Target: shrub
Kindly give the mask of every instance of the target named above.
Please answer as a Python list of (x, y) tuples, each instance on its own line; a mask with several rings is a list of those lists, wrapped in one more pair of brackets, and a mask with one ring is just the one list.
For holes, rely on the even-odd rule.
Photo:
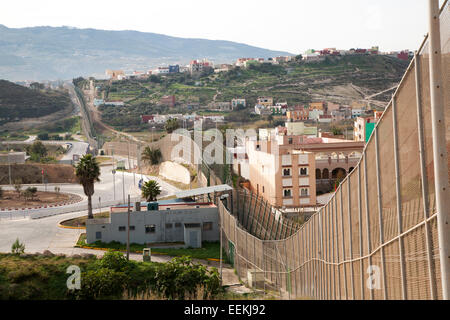
[(165, 264), (165, 266), (158, 269), (156, 273), (156, 289), (158, 293), (169, 299), (184, 299), (186, 295), (194, 295), (200, 288), (204, 289), (204, 298), (210, 295), (216, 295), (220, 289), (220, 278), (216, 268), (210, 270), (201, 264), (193, 263), (191, 259), (187, 257), (178, 257)]
[(127, 276), (123, 272), (119, 272), (106, 268), (101, 268), (96, 270), (90, 270), (82, 274), (81, 279), (82, 286), (80, 291), (76, 292), (76, 297), (79, 299), (103, 299), (120, 298), (125, 288), (127, 281)]
[(15, 242), (13, 244), (11, 248), (11, 252), (14, 254), (20, 254), (24, 253), (25, 249), (25, 246), (22, 242), (21, 244), (18, 238), (17, 238)]
[(121, 252), (113, 251), (109, 251), (104, 254), (104, 255), (102, 259), (98, 261), (99, 266), (102, 268), (106, 268), (115, 271), (124, 271), (124, 270), (127, 266), (128, 262), (124, 256)]

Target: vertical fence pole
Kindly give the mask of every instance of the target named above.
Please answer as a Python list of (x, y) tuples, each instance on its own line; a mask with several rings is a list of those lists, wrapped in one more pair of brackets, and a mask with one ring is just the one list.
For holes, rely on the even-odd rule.
[(329, 218), (329, 210), (328, 206), (324, 206), (325, 218), (325, 232), (326, 236), (325, 245), (325, 260), (326, 282), (326, 294), (325, 299), (330, 300), (331, 298), (331, 281), (330, 272), (329, 245), (330, 241)]
[(435, 300), (437, 295), (436, 290), (436, 286), (434, 270), (434, 261), (432, 255), (432, 243), (429, 223), (427, 220), (429, 216), (429, 202), (428, 179), (426, 167), (424, 140), (422, 101), (421, 88), (421, 70), (420, 57), (416, 51), (414, 56), (415, 66), (416, 96), (416, 97), (418, 128), (419, 150), (420, 160), (422, 195), (423, 207), (424, 209), (425, 233), (427, 254), (429, 282), (431, 298)]
[[(250, 233), (252, 233), (253, 224), (256, 219), (257, 219), (256, 212), (256, 208), (258, 201), (258, 194), (256, 194), (255, 203), (253, 207), (251, 206), (251, 202), (250, 200), (249, 214), (251, 210), (251, 208), (253, 208), (253, 212), (252, 217), (250, 224), (250, 225), (247, 231)], [(250, 215), (249, 216), (250, 218)]]
[(361, 296), (361, 300), (365, 300), (364, 289), (364, 281), (363, 262), (362, 258), (363, 254), (363, 247), (362, 226), (362, 203), (361, 182), (361, 165), (362, 164), (358, 165), (358, 213), (359, 235), (359, 247), (360, 269), (360, 284)]
[(329, 204), (331, 214), (330, 217), (331, 237), (331, 260), (332, 264), (333, 282), (333, 294), (332, 296), (335, 301), (337, 299), (336, 288), (336, 268), (337, 266), (335, 256), (335, 233), (334, 212), (334, 198)]
[(334, 199), (334, 224), (336, 240), (336, 264), (338, 279), (338, 285), (339, 299), (342, 300), (341, 287), (341, 283), (340, 262), (339, 250), (338, 231), (338, 220), (337, 199), (337, 194), (335, 194)]
[(320, 248), (320, 253), (318, 263), (319, 261), (320, 278), (321, 276), (320, 283), (320, 288), (321, 292), (320, 296), (323, 301), (325, 295), (324, 292), (325, 283), (324, 260), (324, 253), (323, 232), (323, 220), (322, 222), (323, 208), (318, 214), (318, 221)]
[(436, 196), (436, 204), (438, 227), (439, 249), (440, 257), (442, 289), (443, 299), (450, 300), (450, 199), (450, 191), (448, 171), (448, 157), (446, 147), (446, 137), (444, 96), (442, 75), (441, 73), (444, 69), (442, 68), (441, 47), (439, 8), (439, 0), (429, 0), (429, 42), (430, 58), (429, 62), (430, 68), (430, 91), (433, 147), (435, 188)]
[(398, 240), (400, 259), (401, 287), (402, 287), (402, 299), (405, 300), (407, 299), (406, 281), (405, 262), (404, 250), (403, 239), (401, 235), (403, 231), (402, 220), (401, 192), (400, 179), (399, 156), (398, 134), (397, 121), (397, 108), (396, 99), (395, 95), (392, 99), (392, 107), (393, 128), (394, 156), (395, 170), (396, 192), (396, 204), (397, 214), (398, 232), (399, 238)]
[(346, 264), (344, 261), (346, 260), (345, 251), (344, 223), (343, 214), (343, 202), (342, 187), (342, 183), (339, 189), (340, 199), (340, 220), (341, 224), (342, 248), (342, 257), (343, 265), (342, 263), (343, 269), (345, 294), (345, 298), (347, 301), (348, 297), (347, 276), (346, 271)]
[[(364, 151), (363, 157), (364, 163), (364, 168), (363, 166), (364, 172), (364, 185), (365, 207), (366, 229), (367, 238), (368, 256), (368, 266), (372, 266), (372, 260), (371, 255), (372, 257), (371, 244), (371, 237), (369, 207), (369, 194), (368, 190), (369, 184), (368, 185), (367, 163), (367, 155), (365, 149)], [(373, 299), (373, 289), (369, 288), (370, 298), (372, 301)]]
[(376, 125), (374, 130), (375, 136), (375, 142), (376, 160), (377, 192), (378, 204), (379, 224), (380, 236), (381, 256), (383, 285), (383, 289), (384, 299), (387, 300), (388, 296), (386, 280), (384, 247), (382, 246), (384, 243), (383, 220), (382, 213), (382, 203), (381, 184), (380, 177), (379, 154), (378, 131), (378, 125)]
[(347, 188), (348, 210), (348, 219), (349, 241), (350, 269), (351, 290), (352, 294), (352, 299), (355, 300), (354, 275), (353, 260), (353, 255), (352, 234), (352, 229), (351, 208), (351, 196), (350, 194), (351, 190), (350, 181), (350, 177), (347, 177)]
[(312, 260), (312, 235), (311, 237), (312, 220), (310, 220), (308, 231), (308, 271), (307, 269), (309, 276), (309, 286), (308, 286), (310, 297), (312, 297), (314, 296), (313, 291), (313, 279)]
[[(304, 248), (305, 242), (305, 229), (304, 225), (303, 225), (298, 234), (298, 239), (297, 237), (298, 245), (298, 250), (299, 262), (298, 275), (299, 279), (298, 280), (300, 287), (300, 294), (303, 295), (305, 294), (304, 290), (305, 286), (305, 282), (303, 278), (303, 271), (305, 260), (305, 252)], [(300, 242), (300, 237), (302, 238)]]

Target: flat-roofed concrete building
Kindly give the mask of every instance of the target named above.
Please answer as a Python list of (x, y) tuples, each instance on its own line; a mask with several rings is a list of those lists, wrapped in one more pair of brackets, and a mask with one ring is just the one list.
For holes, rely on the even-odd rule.
[(24, 164), (26, 159), (26, 152), (10, 152), (8, 153), (0, 153), (0, 164), (5, 164), (9, 163), (14, 164)]
[[(141, 207), (142, 211), (133, 210), (130, 214), (130, 243), (135, 243), (139, 244), (184, 242), (186, 247), (201, 247), (201, 241), (219, 241), (218, 214), (218, 209), (214, 204), (208, 203), (184, 202), (175, 202), (167, 204), (149, 203), (154, 210), (148, 210), (147, 203)], [(87, 243), (92, 243), (96, 241), (101, 241), (107, 243), (115, 241), (125, 244), (127, 242), (128, 228), (128, 221), (127, 206), (111, 207), (110, 218), (104, 219), (93, 219), (87, 221), (86, 226)]]

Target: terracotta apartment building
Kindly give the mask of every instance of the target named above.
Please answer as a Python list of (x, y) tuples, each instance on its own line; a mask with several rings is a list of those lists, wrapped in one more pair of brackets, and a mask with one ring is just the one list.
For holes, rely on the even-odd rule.
[(250, 141), (248, 140), (246, 144), (249, 161), (249, 171), (252, 191), (262, 196), (272, 205), (278, 207), (287, 207), (314, 206), (316, 202), (315, 177), (315, 154), (294, 149), (292, 145), (279, 145), (278, 142), (268, 140), (262, 141)]

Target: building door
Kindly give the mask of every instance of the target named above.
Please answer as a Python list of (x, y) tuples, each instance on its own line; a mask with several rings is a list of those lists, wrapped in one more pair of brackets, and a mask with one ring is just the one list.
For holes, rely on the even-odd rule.
[(198, 231), (190, 231), (189, 234), (189, 246), (193, 248), (197, 248), (200, 247), (198, 241)]

